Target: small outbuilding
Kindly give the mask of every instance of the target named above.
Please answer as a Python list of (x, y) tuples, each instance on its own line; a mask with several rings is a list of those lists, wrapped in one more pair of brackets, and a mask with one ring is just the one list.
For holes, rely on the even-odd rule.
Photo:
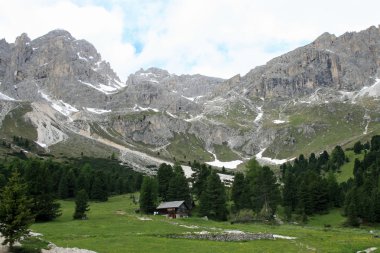
[(190, 213), (190, 208), (186, 205), (185, 201), (173, 201), (169, 202), (163, 202), (156, 208), (159, 214), (164, 215), (169, 218), (175, 218), (188, 217)]

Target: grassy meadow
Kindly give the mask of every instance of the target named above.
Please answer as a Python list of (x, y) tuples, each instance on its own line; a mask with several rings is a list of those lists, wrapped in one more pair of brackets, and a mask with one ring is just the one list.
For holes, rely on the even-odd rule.
[[(74, 247), (83, 248), (105, 253), (136, 252), (208, 252), (212, 253), (219, 252), (354, 252), (372, 247), (380, 247), (380, 239), (374, 237), (369, 231), (375, 228), (361, 229), (343, 228), (340, 222), (344, 220), (339, 210), (334, 210), (326, 215), (311, 217), (309, 222), (306, 226), (294, 225), (235, 224), (224, 222), (207, 221), (200, 218), (190, 218), (173, 220), (158, 216), (143, 216), (134, 212), (139, 207), (131, 202), (130, 194), (111, 197), (108, 202), (100, 203), (90, 203), (91, 210), (88, 214), (89, 220), (73, 220), (74, 201), (61, 201), (63, 215), (53, 222), (35, 224), (31, 227), (33, 231), (43, 234), (42, 239), (52, 242), (61, 247)], [(262, 232), (297, 237), (293, 240), (280, 239), (272, 240), (261, 240), (245, 242), (220, 242), (200, 240), (176, 239), (170, 239), (165, 236), (172, 234), (180, 234), (188, 232), (198, 232), (203, 231), (220, 232), (224, 230), (238, 230), (255, 233)], [(330, 224), (331, 228), (325, 228), (324, 224)], [(152, 220), (141, 220), (147, 218)]]

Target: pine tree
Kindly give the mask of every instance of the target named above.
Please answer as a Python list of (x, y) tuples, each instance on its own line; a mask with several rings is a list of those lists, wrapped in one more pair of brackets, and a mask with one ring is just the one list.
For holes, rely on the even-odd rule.
[(247, 168), (247, 179), (249, 187), (249, 196), (250, 208), (257, 213), (261, 210), (265, 202), (267, 202), (273, 212), (274, 213), (278, 204), (280, 203), (281, 198), (279, 188), (276, 177), (269, 167), (265, 166), (261, 168), (260, 165), (253, 162), (249, 162)]
[(90, 211), (88, 201), (89, 200), (87, 192), (83, 189), (77, 192), (75, 200), (75, 211), (73, 215), (73, 218), (76, 219), (87, 219), (87, 217), (86, 212)]
[(160, 165), (157, 173), (158, 187), (159, 187), (158, 192), (159, 196), (163, 201), (167, 201), (168, 199), (168, 193), (170, 180), (172, 179), (174, 173), (172, 167), (172, 166), (165, 163), (164, 163)]
[(190, 194), (190, 191), (188, 183), (181, 167), (180, 170), (178, 169), (174, 172), (174, 176), (172, 176), (171, 180), (170, 180), (167, 192), (166, 200), (171, 201), (181, 200), (185, 200), (186, 204), (190, 207), (192, 202)]
[(31, 201), (27, 196), (27, 185), (22, 182), (19, 173), (15, 171), (12, 175), (8, 183), (4, 188), (0, 196), (0, 232), (5, 239), (2, 244), (5, 245), (9, 243), (11, 251), (14, 244), (18, 240), (28, 234), (28, 227), (32, 224), (34, 217), (33, 217), (30, 209), (31, 205)]
[(101, 171), (97, 171), (94, 177), (94, 180), (91, 189), (91, 199), (99, 201), (107, 201), (108, 199), (108, 194), (106, 178), (105, 174)]
[(360, 154), (363, 148), (363, 146), (360, 141), (359, 141), (355, 143), (353, 149), (354, 153), (356, 154)]
[(158, 191), (158, 187), (156, 179), (147, 176), (143, 178), (142, 186), (141, 186), (139, 203), (140, 205), (140, 211), (147, 214), (152, 214), (155, 210), (157, 205)]
[(351, 189), (350, 189), (347, 194), (346, 196), (344, 210), (347, 217), (346, 223), (351, 226), (358, 226), (360, 225), (358, 217), (358, 209), (357, 205), (358, 203), (357, 192), (357, 188), (355, 187)]
[(313, 207), (312, 196), (311, 191), (310, 191), (308, 182), (305, 181), (307, 180), (301, 179), (300, 182), (299, 188), (297, 193), (298, 203), (297, 205), (298, 213), (302, 214), (309, 215), (313, 213)]
[(371, 145), (370, 150), (373, 151), (379, 151), (380, 149), (380, 135), (376, 135), (372, 137), (371, 140)]
[(284, 184), (283, 193), (283, 206), (288, 207), (290, 211), (294, 211), (297, 205), (297, 186), (295, 176), (289, 171), (285, 173), (285, 176), (283, 180)]
[(235, 211), (238, 211), (246, 207), (246, 204), (245, 204), (247, 196), (246, 195), (246, 183), (245, 178), (243, 173), (236, 173), (235, 176), (231, 191), (231, 197), (235, 207)]
[(68, 181), (66, 171), (63, 170), (62, 173), (59, 183), (58, 190), (58, 195), (60, 198), (65, 199), (69, 197), (68, 188)]
[(329, 156), (328, 152), (327, 151), (323, 151), (318, 158), (318, 162), (317, 162), (319, 170), (320, 169), (324, 169), (324, 170), (328, 169), (326, 167), (330, 157)]
[(196, 163), (194, 164), (193, 165), (193, 169), (195, 172), (192, 176), (193, 181), (193, 185), (192, 189), (197, 198), (200, 199), (200, 197), (203, 191), (205, 190), (207, 182), (207, 179), (211, 172), (211, 168), (208, 167), (204, 164), (200, 165)]
[(312, 181), (310, 184), (311, 191), (312, 197), (312, 202), (313, 206), (312, 211), (314, 213), (323, 213), (327, 211), (329, 207), (329, 194), (328, 189), (327, 182), (319, 177), (317, 177), (317, 179)]
[(90, 190), (90, 188), (88, 174), (84, 172), (81, 172), (78, 177), (76, 189), (77, 191), (84, 190), (87, 192), (91, 191)]
[(330, 206), (333, 207), (340, 207), (342, 206), (343, 198), (342, 192), (337, 181), (334, 173), (333, 172), (329, 172), (327, 179), (327, 183), (328, 191)]
[(331, 162), (337, 166), (337, 168), (340, 168), (345, 162), (345, 158), (346, 160), (345, 154), (342, 148), (338, 144), (333, 150), (331, 154)]
[(60, 204), (56, 201), (54, 196), (52, 176), (47, 167), (41, 164), (39, 160), (31, 160), (26, 168), (26, 174), (25, 176), (28, 183), (28, 191), (30, 196), (32, 200), (32, 212), (35, 216), (35, 221), (49, 221), (53, 220), (61, 215)]
[(68, 198), (73, 198), (75, 197), (76, 187), (76, 177), (74, 172), (73, 169), (70, 169), (67, 173), (67, 190)]
[(208, 218), (219, 220), (227, 220), (226, 197), (225, 190), (224, 186), (216, 172), (217, 171), (212, 171), (210, 175), (208, 176), (205, 190), (201, 195), (200, 201), (199, 206), (200, 204), (200, 215), (210, 217)]

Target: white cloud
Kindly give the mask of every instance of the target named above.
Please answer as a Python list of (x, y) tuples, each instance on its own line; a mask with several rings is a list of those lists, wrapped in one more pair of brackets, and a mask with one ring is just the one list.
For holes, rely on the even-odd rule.
[[(136, 70), (153, 66), (164, 68), (177, 74), (188, 73), (197, 73), (228, 78), (239, 73), (244, 74), (257, 65), (263, 64), (272, 58), (314, 39), (325, 31), (339, 35), (347, 31), (358, 31), (379, 24), (377, 12), (380, 8), (380, 2), (373, 0), (351, 1), (340, 1), (322, 0), (313, 2), (297, 0), (282, 1), (270, 0), (263, 1), (253, 0), (189, 0), (155, 1), (113, 0), (109, 1), (95, 0), (40, 0), (30, 1), (14, 0), (10, 1), (0, 0), (0, 37), (4, 37), (9, 41), (14, 41), (15, 37), (26, 31), (32, 39), (44, 34), (53, 29), (60, 28), (70, 31), (77, 39), (84, 38), (92, 43), (123, 79)], [(143, 45), (142, 51), (137, 53), (133, 45), (137, 43)]]

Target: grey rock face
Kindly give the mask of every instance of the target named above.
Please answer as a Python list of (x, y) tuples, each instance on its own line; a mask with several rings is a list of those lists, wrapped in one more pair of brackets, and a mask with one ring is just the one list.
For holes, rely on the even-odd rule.
[(162, 111), (167, 111), (173, 114), (196, 114), (202, 112), (202, 101), (210, 95), (218, 85), (222, 83), (224, 79), (208, 77), (199, 75), (183, 75), (179, 76), (171, 74), (167, 71), (155, 68), (151, 68), (146, 70), (141, 70), (130, 76), (127, 81), (127, 87), (119, 93), (112, 96), (108, 105), (111, 108), (121, 108), (124, 106), (130, 108), (136, 107), (135, 105), (146, 108), (150, 107)]
[[(56, 30), (32, 41), (23, 33), (13, 44), (9, 44), (4, 40), (0, 40), (0, 92), (19, 100), (42, 103), (47, 100), (62, 101), (76, 107), (78, 111), (55, 117), (63, 129), (69, 129), (74, 132), (83, 132), (86, 137), (99, 136), (119, 145), (135, 146), (142, 150), (167, 151), (164, 147), (171, 143), (177, 134), (192, 136), (203, 145), (203, 150), (214, 151), (216, 145), (227, 146), (242, 157), (252, 156), (266, 148), (273, 154), (277, 154), (286, 147), (295, 149), (299, 141), (294, 135), (307, 136), (305, 142), (330, 126), (322, 122), (300, 122), (291, 127), (286, 118), (306, 107), (324, 103), (329, 110), (335, 110), (336, 105), (330, 102), (350, 102), (354, 91), (373, 84), (375, 79), (380, 77), (380, 28), (372, 27), (359, 33), (347, 33), (339, 37), (326, 33), (322, 35), (312, 43), (269, 61), (265, 66), (257, 67), (244, 76), (237, 75), (227, 80), (199, 75), (176, 75), (157, 68), (142, 69), (129, 76), (126, 84), (122, 84), (108, 63), (102, 60), (101, 56), (91, 44), (83, 40), (76, 40), (67, 31)], [(358, 119), (358, 115), (344, 114), (345, 123)], [(11, 102), (4, 102), (2, 118), (12, 108), (4, 105)], [(82, 107), (89, 107), (105, 110), (100, 112), (93, 112)]]
[(75, 106), (90, 106), (94, 107), (100, 104), (104, 104), (110, 94), (118, 91), (123, 85), (118, 77), (106, 62), (102, 61), (101, 56), (91, 44), (83, 40), (77, 40), (71, 36), (68, 32), (61, 30), (55, 30), (45, 35), (32, 41), (31, 41), (25, 33), (19, 36), (14, 44), (7, 44), (4, 40), (0, 44), (0, 59), (5, 59), (0, 61), (0, 75), (3, 79), (1, 89), (2, 92), (16, 99), (31, 101), (35, 101), (41, 99), (41, 91), (52, 99), (62, 100)]
[(322, 35), (310, 44), (273, 59), (263, 66), (257, 67), (241, 78), (235, 77), (226, 82), (218, 93), (221, 94), (232, 87), (239, 90), (243, 94), (244, 89), (248, 96), (256, 96), (272, 98), (275, 97), (295, 97), (312, 93), (316, 89), (322, 87), (328, 87), (337, 90), (341, 89), (350, 91), (359, 89), (373, 84), (376, 76), (380, 76), (380, 27), (373, 27), (357, 33), (356, 32), (346, 33), (339, 37), (326, 33)]

